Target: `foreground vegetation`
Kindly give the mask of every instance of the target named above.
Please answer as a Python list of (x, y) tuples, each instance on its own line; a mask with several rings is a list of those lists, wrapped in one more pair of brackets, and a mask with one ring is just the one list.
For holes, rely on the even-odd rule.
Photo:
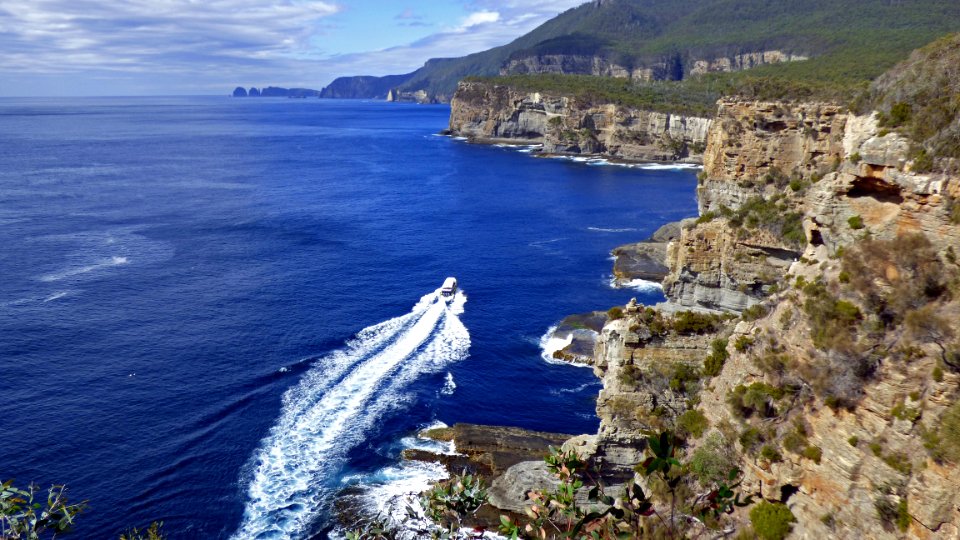
[[(524, 517), (500, 516), (500, 532), (514, 539), (544, 540), (566, 538), (582, 540), (610, 540), (650, 538), (683, 538), (692, 533), (720, 532), (725, 524), (725, 517), (737, 508), (752, 505), (754, 496), (740, 494), (737, 468), (726, 468), (705, 482), (712, 488), (698, 495), (690, 488), (694, 480), (703, 476), (695, 473), (703, 460), (696, 457), (682, 462), (684, 441), (669, 430), (649, 434), (643, 442), (646, 446), (646, 457), (634, 470), (648, 487), (646, 492), (639, 481), (630, 482), (619, 496), (608, 494), (598, 472), (576, 452), (551, 448), (544, 461), (557, 482), (556, 488), (531, 491)], [(483, 531), (469, 526), (471, 518), (485, 501), (486, 493), (482, 479), (466, 474), (441, 483), (420, 497), (421, 512), (410, 507), (408, 516), (419, 536), (439, 539), (481, 537)], [(781, 540), (795, 520), (786, 506), (763, 502), (763, 512), (751, 516), (759, 536)], [(348, 534), (350, 540), (398, 539), (406, 524), (376, 520)], [(578, 495), (585, 492), (588, 504), (579, 503)], [(424, 516), (429, 519), (425, 528), (420, 522)]]
[[(70, 532), (78, 515), (84, 512), (88, 506), (87, 501), (72, 503), (68, 500), (66, 487), (62, 485), (53, 485), (45, 491), (35, 485), (31, 485), (24, 489), (15, 486), (12, 479), (0, 484), (0, 540), (32, 540), (51, 539)], [(162, 523), (156, 521), (143, 531), (133, 527), (119, 536), (119, 540), (164, 540), (165, 536), (162, 530)]]

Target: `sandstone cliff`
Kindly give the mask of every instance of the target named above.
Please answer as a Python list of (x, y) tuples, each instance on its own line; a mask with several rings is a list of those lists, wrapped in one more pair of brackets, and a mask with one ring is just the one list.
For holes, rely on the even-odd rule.
[(518, 91), (506, 86), (474, 81), (461, 83), (451, 103), (450, 132), (479, 141), (494, 140), (543, 143), (543, 152), (550, 154), (600, 154), (621, 159), (663, 161), (699, 161), (711, 123), (709, 119), (641, 110), (610, 104), (590, 104), (573, 98)]
[(706, 59), (698, 58), (688, 58), (677, 55), (669, 56), (649, 62), (640, 62), (635, 65), (622, 65), (602, 55), (579, 54), (547, 54), (519, 55), (508, 60), (500, 70), (500, 75), (537, 74), (574, 74), (626, 78), (640, 81), (673, 80), (681, 80), (687, 76), (715, 72), (726, 72), (739, 71), (765, 65), (786, 62), (808, 60), (807, 56), (789, 53), (778, 50), (770, 50), (735, 54)]
[[(693, 439), (692, 450), (716, 440), (735, 450), (746, 477), (744, 486), (770, 500), (785, 502), (797, 519), (791, 538), (960, 538), (960, 466), (944, 457), (941, 423), (960, 395), (960, 322), (960, 268), (956, 264), (960, 233), (954, 201), (960, 198), (960, 178), (943, 174), (914, 174), (908, 139), (877, 127), (876, 115), (856, 116), (835, 105), (752, 102), (724, 99), (711, 131), (699, 190), (701, 219), (687, 226), (669, 248), (665, 290), (669, 303), (653, 313), (677, 312), (676, 304), (738, 312), (755, 305), (737, 325), (694, 336), (671, 334), (652, 338), (659, 323), (647, 312), (628, 309), (626, 316), (603, 327), (593, 359), (604, 384), (597, 406), (601, 424), (594, 456), (623, 467), (639, 456), (640, 430), (658, 421), (673, 422), (688, 407), (695, 407), (706, 419), (712, 432)], [(727, 358), (714, 376), (703, 379), (695, 401), (638, 374), (662, 371), (669, 365), (701, 366), (706, 358)]]

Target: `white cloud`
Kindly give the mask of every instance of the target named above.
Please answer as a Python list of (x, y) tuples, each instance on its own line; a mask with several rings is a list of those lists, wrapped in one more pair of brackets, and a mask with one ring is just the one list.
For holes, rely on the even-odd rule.
[(472, 13), (462, 20), (460, 25), (430, 35), (412, 43), (381, 50), (334, 56), (324, 63), (333, 76), (368, 74), (373, 75), (399, 74), (415, 70), (430, 58), (456, 57), (470, 54), (506, 44), (528, 32), (565, 10), (582, 4), (585, 0), (511, 0), (503, 1), (482, 0), (471, 2)]
[(163, 71), (183, 69), (227, 59), (291, 57), (308, 51), (308, 41), (320, 20), (337, 12), (338, 6), (326, 1), (262, 0), (118, 0), (110, 2), (95, 0), (33, 0), (22, 2), (5, 2), (0, 5), (0, 45), (6, 54), (0, 56), (0, 70), (26, 72), (64, 72), (94, 69), (127, 71), (132, 64)]
[[(219, 91), (237, 84), (321, 87), (337, 76), (361, 74), (380, 75), (413, 71), (430, 58), (462, 56), (508, 43), (566, 9), (578, 5), (584, 0), (451, 0), (466, 6), (466, 16), (436, 26), (439, 30), (419, 40), (382, 50), (333, 55), (324, 50), (324, 36), (352, 0), (0, 0), (0, 93), (17, 95), (17, 85), (34, 90), (26, 93), (47, 93), (94, 92), (99, 85), (113, 92), (147, 93), (166, 92), (181, 93)], [(396, 25), (427, 27), (417, 8), (401, 10), (396, 19)]]
[(481, 11), (472, 13), (464, 19), (459, 29), (465, 31), (473, 27), (478, 25), (497, 22), (500, 18), (500, 13), (495, 11)]

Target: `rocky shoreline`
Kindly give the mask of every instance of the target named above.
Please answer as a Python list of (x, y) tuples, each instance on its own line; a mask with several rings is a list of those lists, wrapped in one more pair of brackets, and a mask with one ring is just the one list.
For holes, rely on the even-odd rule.
[[(531, 433), (509, 428), (469, 426), (435, 434), (472, 450), (457, 458), (416, 454), (407, 457), (442, 460), (449, 466), (488, 474), (491, 491), (487, 515), (520, 513), (526, 491), (552, 486), (539, 454), (550, 444), (576, 450), (611, 486), (634, 478), (634, 467), (643, 460), (645, 432), (667, 428), (683, 435), (687, 455), (707, 455), (743, 472), (742, 490), (789, 511), (791, 538), (960, 538), (960, 466), (942, 455), (941, 423), (958, 409), (960, 350), (960, 301), (957, 250), (960, 245), (960, 176), (923, 170), (908, 138), (881, 126), (879, 113), (856, 114), (832, 103), (756, 101), (732, 97), (721, 99), (703, 151), (704, 170), (697, 187), (699, 217), (662, 227), (650, 239), (614, 249), (614, 275), (621, 285), (637, 279), (662, 281), (666, 302), (656, 306), (630, 304), (568, 317), (547, 337), (556, 340), (548, 359), (591, 366), (603, 385), (597, 400), (598, 433), (573, 436)], [(509, 90), (473, 87), (451, 113), (451, 128), (461, 134), (507, 133), (521, 138), (537, 131), (551, 113), (570, 104), (548, 96), (512, 95)], [(730, 529), (752, 534), (753, 518), (744, 510), (726, 517)]]
[(479, 142), (500, 141), (522, 144), (543, 144), (544, 155), (566, 155), (593, 156), (633, 162), (660, 162), (701, 164), (711, 120), (705, 118), (654, 112), (617, 105), (598, 105), (581, 102), (574, 98), (549, 96), (538, 92), (525, 92), (487, 82), (472, 81), (460, 83), (451, 103), (449, 133)]

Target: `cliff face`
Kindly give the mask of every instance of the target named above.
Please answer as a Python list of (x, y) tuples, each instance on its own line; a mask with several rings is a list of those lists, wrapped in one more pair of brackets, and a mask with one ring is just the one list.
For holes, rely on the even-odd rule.
[[(904, 337), (902, 325), (874, 335), (851, 328), (854, 345), (812, 347), (818, 314), (809, 307), (809, 292), (781, 292), (768, 301), (771, 313), (753, 323), (740, 323), (736, 336), (754, 343), (746, 352), (732, 349), (729, 363), (702, 396), (703, 408), (712, 425), (744, 425), (726, 403), (733, 388), (755, 382), (770, 384), (823, 384), (814, 373), (844, 357), (869, 364), (875, 373), (854, 377), (829, 367), (830, 377), (848, 377), (847, 385), (863, 385), (845, 407), (831, 408), (814, 396), (800, 394), (799, 403), (780, 414), (803, 428), (816, 460), (785, 452), (783, 461), (775, 462), (751, 455), (743, 446), (748, 482), (768, 498), (781, 498), (784, 487), (794, 493), (788, 502), (798, 520), (795, 538), (898, 538), (902, 533), (883, 517), (882, 509), (903, 503), (903, 533), (914, 538), (956, 538), (960, 532), (960, 470), (957, 465), (932, 459), (924, 446), (923, 434), (935, 431), (946, 408), (956, 402), (960, 375), (948, 371), (930, 378), (942, 363), (942, 350), (931, 333)], [(879, 132), (875, 116), (841, 115), (829, 110), (831, 132), (822, 129), (815, 145), (798, 144), (794, 136), (766, 147), (766, 155), (790, 166), (780, 155), (800, 155), (805, 173), (831, 159), (834, 170), (809, 187), (801, 202), (808, 241), (803, 259), (790, 266), (789, 273), (811, 283), (821, 279), (830, 291), (857, 306), (868, 319), (870, 300), (843, 284), (858, 278), (845, 269), (846, 257), (837, 258), (839, 250), (857, 253), (865, 239), (890, 240), (918, 233), (945, 262), (944, 272), (954, 272), (948, 251), (960, 245), (960, 229), (949, 214), (949, 201), (960, 193), (960, 177), (910, 173), (909, 142), (895, 133)], [(772, 159), (757, 160), (752, 143), (718, 149), (726, 159), (712, 162), (708, 170), (716, 179), (704, 191), (716, 201), (728, 196), (719, 185), (755, 178)], [(943, 314), (941, 332), (951, 336), (957, 329), (957, 301), (945, 296), (916, 299)], [(897, 275), (911, 272), (898, 258), (910, 256), (903, 253), (882, 261), (875, 287), (900, 287)], [(774, 353), (789, 359), (792, 373), (770, 373), (761, 359)], [(762, 124), (769, 116), (767, 104), (758, 104), (753, 124)], [(739, 105), (742, 120), (750, 121), (749, 106)], [(911, 360), (904, 361), (901, 348), (912, 348)], [(783, 433), (774, 428), (774, 440)]]
[(737, 54), (707, 59), (687, 58), (679, 56), (664, 57), (662, 59), (633, 66), (620, 65), (604, 56), (584, 54), (537, 54), (509, 59), (500, 70), (500, 75), (545, 74), (573, 74), (627, 78), (640, 81), (671, 80), (681, 80), (687, 76), (715, 72), (739, 71), (765, 65), (785, 62), (807, 60), (806, 56), (788, 53), (778, 50), (771, 50)]
[(789, 266), (800, 254), (795, 247), (789, 246), (767, 230), (736, 230), (723, 219), (695, 225), (682, 231), (680, 238), (668, 246), (667, 265), (670, 271), (663, 283), (665, 296), (672, 302), (684, 307), (739, 312), (758, 303), (767, 296)]
[(781, 175), (810, 179), (816, 175), (822, 175), (839, 165), (843, 152), (844, 128), (848, 117), (839, 105), (824, 103), (810, 103), (792, 104), (772, 102), (753, 102), (734, 99), (724, 99), (719, 102), (717, 117), (711, 128), (704, 156), (704, 178), (698, 189), (700, 213), (719, 210), (721, 206), (737, 208), (752, 196), (767, 195), (785, 186), (775, 186), (766, 177)]
[(609, 322), (600, 333), (594, 353), (594, 371), (604, 384), (597, 400), (597, 414), (600, 419), (599, 431), (589, 446), (597, 445), (592, 457), (605, 474), (617, 480), (631, 478), (633, 467), (643, 460), (643, 446), (637, 442), (643, 440), (643, 432), (671, 425), (687, 407), (687, 395), (670, 382), (679, 366), (698, 368), (710, 348), (710, 336), (701, 335), (653, 334), (641, 321), (641, 307), (627, 306), (625, 318)]
[[(593, 360), (604, 383), (597, 407), (601, 421), (596, 454), (622, 466), (637, 457), (636, 434), (652, 407), (665, 406), (671, 413), (659, 415), (667, 424), (687, 407), (696, 406), (706, 418), (711, 430), (701, 438), (691, 437), (691, 451), (713, 436), (735, 451), (744, 474), (744, 489), (787, 504), (797, 519), (790, 538), (959, 538), (960, 530), (960, 466), (942, 454), (944, 418), (960, 394), (960, 269), (956, 262), (960, 225), (955, 201), (960, 199), (960, 176), (915, 173), (908, 139), (878, 127), (876, 116), (855, 116), (830, 103), (795, 104), (725, 100), (713, 125), (705, 157), (705, 177), (698, 190), (703, 218), (687, 225), (668, 249), (669, 274), (664, 283), (668, 304), (658, 307), (663, 314), (678, 310), (678, 305), (739, 311), (760, 303), (748, 319), (704, 335), (650, 339), (650, 317), (630, 313), (602, 329)], [(702, 366), (712, 339), (724, 339), (726, 360), (716, 376), (704, 379), (696, 402), (659, 387), (651, 377), (635, 377), (636, 369), (678, 362)], [(798, 226), (803, 240), (794, 243)]]
[(699, 161), (711, 122), (707, 119), (640, 110), (611, 104), (587, 104), (572, 98), (517, 91), (508, 87), (481, 82), (462, 82), (451, 103), (450, 132), (477, 140), (507, 140), (542, 143), (544, 153), (585, 154), (600, 154), (623, 159), (666, 161), (673, 160)]

